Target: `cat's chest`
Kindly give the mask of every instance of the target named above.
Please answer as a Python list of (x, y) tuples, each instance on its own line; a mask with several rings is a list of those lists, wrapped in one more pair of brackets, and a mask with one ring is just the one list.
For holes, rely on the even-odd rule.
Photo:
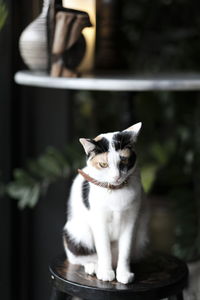
[[(92, 186), (90, 192), (90, 196), (89, 194), (90, 199), (91, 207), (102, 209), (101, 208), (106, 208), (112, 211), (123, 211), (129, 209), (129, 207), (133, 206), (133, 203), (136, 202), (139, 197), (139, 190), (137, 187), (133, 188), (128, 188), (117, 190), (108, 190), (103, 188), (99, 188), (94, 186)], [(115, 216), (112, 216), (112, 219), (115, 220)]]
[(109, 234), (111, 241), (115, 241), (118, 240), (120, 232), (121, 225), (122, 221), (122, 217), (121, 213), (117, 212), (110, 212), (108, 213), (107, 222), (107, 226)]

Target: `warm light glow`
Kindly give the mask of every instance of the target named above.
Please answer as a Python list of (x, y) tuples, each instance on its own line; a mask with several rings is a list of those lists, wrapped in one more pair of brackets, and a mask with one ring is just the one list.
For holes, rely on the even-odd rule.
[(63, 6), (67, 8), (77, 9), (78, 10), (82, 10), (88, 13), (90, 18), (91, 24), (92, 22), (93, 27), (88, 28), (84, 28), (83, 32), (82, 32), (85, 38), (86, 42), (86, 52), (84, 57), (78, 69), (81, 72), (86, 72), (91, 71), (94, 65), (95, 46), (96, 30), (96, 0), (63, 0)]

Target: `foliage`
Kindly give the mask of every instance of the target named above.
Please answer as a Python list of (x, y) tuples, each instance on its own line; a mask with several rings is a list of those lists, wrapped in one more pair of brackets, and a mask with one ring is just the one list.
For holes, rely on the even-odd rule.
[[(170, 98), (160, 99), (160, 111), (155, 119), (152, 118), (151, 123), (159, 119), (159, 122), (156, 129), (150, 128), (151, 136), (151, 141), (144, 141), (140, 148), (146, 151), (143, 162), (145, 167), (149, 165), (144, 162), (153, 162), (153, 169), (149, 171), (150, 179), (152, 182), (150, 193), (159, 195), (168, 198), (173, 211), (176, 217), (176, 226), (175, 230), (176, 240), (172, 250), (174, 254), (187, 260), (191, 260), (197, 258), (200, 254), (200, 246), (199, 242), (200, 230), (200, 207), (199, 175), (200, 165), (199, 160), (200, 154), (199, 139), (200, 123), (199, 119), (200, 111), (200, 101), (195, 94), (190, 94), (190, 101), (188, 104), (188, 94), (180, 93), (180, 100), (176, 94), (171, 94)], [(153, 151), (155, 156), (152, 156), (152, 148), (157, 149)], [(157, 141), (154, 147), (155, 137)], [(144, 102), (142, 109), (145, 109)], [(148, 132), (144, 138), (148, 137)], [(158, 140), (160, 144), (157, 146)]]
[[(130, 100), (133, 106), (129, 114), (134, 113), (130, 117), (129, 124), (142, 120), (144, 125), (138, 144), (138, 149), (142, 174), (142, 179), (146, 192), (150, 195), (157, 195), (169, 199), (170, 204), (176, 216), (176, 225), (175, 229), (176, 240), (172, 250), (176, 255), (187, 260), (195, 259), (200, 253), (200, 193), (199, 189), (200, 151), (199, 139), (200, 131), (199, 117), (200, 113), (200, 103), (195, 94), (179, 93), (149, 93), (147, 98), (145, 93), (139, 93)], [(40, 196), (44, 194), (52, 183), (61, 178), (67, 178), (71, 172), (82, 165), (82, 155), (74, 145), (70, 145), (62, 152), (50, 147), (39, 158), (29, 161), (25, 169), (14, 170), (13, 181), (4, 188), (0, 187), (0, 192), (4, 190), (12, 197), (18, 200), (19, 208), (34, 207)], [(127, 115), (126, 100), (120, 95), (115, 95), (111, 93), (105, 93), (101, 94), (84, 92), (77, 95), (74, 112), (76, 116), (74, 118), (75, 132), (84, 137), (92, 137), (98, 132), (112, 131), (126, 128), (128, 120), (123, 117)], [(113, 101), (116, 105), (113, 111)]]
[(7, 7), (6, 6), (2, 0), (0, 0), (0, 30), (1, 30), (5, 23), (8, 15)]
[(165, 167), (169, 161), (174, 152), (175, 148), (175, 143), (170, 140), (161, 145), (158, 141), (153, 143), (149, 145), (148, 157), (148, 161), (147, 162), (143, 162), (141, 168), (141, 174), (143, 186), (146, 193), (150, 192), (155, 182), (158, 173), (160, 169)]
[[(200, 109), (198, 108), (200, 101), (195, 93), (171, 93), (167, 92), (145, 93), (133, 94), (133, 98), (128, 100), (122, 94), (102, 93), (89, 93), (84, 92), (79, 94), (76, 100), (76, 118), (77, 122), (75, 131), (81, 135), (87, 137), (93, 136), (98, 132), (112, 131), (126, 128), (126, 126), (138, 121), (143, 121), (142, 133), (139, 139), (138, 149), (140, 161), (142, 179), (145, 190), (150, 195), (157, 195), (160, 199), (167, 198), (169, 202), (169, 206), (176, 220), (174, 231), (176, 238), (171, 252), (184, 259), (189, 260), (197, 258), (200, 254), (200, 199), (200, 192), (198, 188), (200, 179), (200, 163), (198, 163), (200, 156), (199, 135), (200, 137), (200, 127), (199, 123)], [(87, 128), (84, 124), (88, 124)]]
[(39, 156), (36, 160), (30, 160), (27, 164), (26, 169), (15, 169), (13, 173), (13, 181), (8, 184), (5, 188), (5, 190), (10, 197), (18, 200), (18, 205), (20, 209), (27, 207), (33, 208), (39, 200), (40, 196), (45, 194), (51, 184), (58, 180), (62, 178), (67, 178), (74, 169), (78, 167), (82, 164), (81, 158), (78, 156), (74, 150), (74, 146), (66, 148), (62, 153), (56, 149), (52, 147), (48, 147), (44, 153)]
[(126, 0), (126, 4), (122, 8), (122, 26), (121, 26), (123, 42), (120, 42), (124, 56), (127, 61), (127, 64), (132, 70), (142, 72), (159, 72), (188, 70), (192, 71), (200, 69), (199, 60), (200, 45), (199, 32), (200, 28), (199, 15), (200, 4), (198, 1), (184, 0), (154, 0), (150, 1), (146, 0)]

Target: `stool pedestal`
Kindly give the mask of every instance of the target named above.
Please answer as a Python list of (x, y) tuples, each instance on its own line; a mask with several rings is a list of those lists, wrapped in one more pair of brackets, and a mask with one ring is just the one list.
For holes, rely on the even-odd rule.
[(108, 282), (104, 282), (97, 279), (96, 276), (90, 276), (85, 273), (83, 267), (78, 265), (72, 265), (62, 256), (55, 259), (50, 266), (50, 272), (54, 290), (51, 300), (66, 300), (68, 295), (79, 297), (83, 299), (90, 300), (153, 300), (166, 298), (170, 299), (183, 300), (183, 289), (186, 287), (188, 278), (188, 272), (187, 265), (182, 261), (170, 255), (160, 254), (156, 253), (138, 263), (132, 264), (132, 269), (135, 274), (135, 279), (133, 283), (126, 285), (116, 282), (118, 281)]

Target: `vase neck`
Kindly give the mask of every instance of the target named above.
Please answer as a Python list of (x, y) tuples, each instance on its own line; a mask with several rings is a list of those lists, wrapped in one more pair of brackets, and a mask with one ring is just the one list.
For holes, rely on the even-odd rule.
[(51, 0), (43, 0), (43, 5), (41, 14), (42, 16), (46, 16), (47, 15), (50, 3)]

